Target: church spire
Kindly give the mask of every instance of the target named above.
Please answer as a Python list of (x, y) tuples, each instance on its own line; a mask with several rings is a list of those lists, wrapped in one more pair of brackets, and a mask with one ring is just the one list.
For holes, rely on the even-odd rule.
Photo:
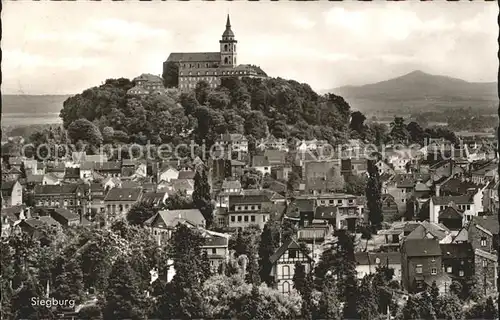
[(231, 28), (230, 20), (229, 13), (227, 16), (226, 28)]

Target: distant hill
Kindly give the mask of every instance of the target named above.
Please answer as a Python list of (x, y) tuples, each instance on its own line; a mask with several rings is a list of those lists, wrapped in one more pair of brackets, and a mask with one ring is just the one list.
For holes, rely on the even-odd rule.
[(8, 95), (2, 94), (2, 114), (7, 114), (11, 113), (22, 114), (24, 113), (29, 114), (48, 114), (59, 113), (63, 106), (63, 102), (71, 95)]
[(345, 98), (352, 108), (369, 113), (387, 111), (410, 112), (419, 110), (424, 111), (431, 109), (453, 107), (498, 108), (497, 82), (481, 83), (474, 83), (445, 76), (433, 75), (420, 71), (414, 71), (408, 74), (392, 79), (376, 83), (359, 86), (346, 86), (333, 89), (328, 91)]

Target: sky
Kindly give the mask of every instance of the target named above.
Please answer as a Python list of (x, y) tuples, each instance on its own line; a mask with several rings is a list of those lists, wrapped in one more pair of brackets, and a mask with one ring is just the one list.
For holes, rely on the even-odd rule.
[(125, 1), (121, 2), (53, 2), (3, 1), (2, 20), (3, 28), (2, 93), (7, 94), (77, 94), (90, 87), (100, 85), (105, 79), (122, 77), (133, 78), (143, 73), (162, 74), (162, 64), (171, 52), (211, 52), (219, 50), (219, 41), (225, 28), (226, 14), (230, 13), (232, 28), (238, 41), (238, 62), (259, 65), (268, 75), (308, 83), (314, 89), (320, 91), (346, 85), (360, 85), (390, 79), (416, 70), (459, 78), (473, 82), (496, 81), (498, 72), (498, 7), (495, 1), (449, 2), (328, 2), (324, 1), (306, 2), (218, 2), (158, 2)]

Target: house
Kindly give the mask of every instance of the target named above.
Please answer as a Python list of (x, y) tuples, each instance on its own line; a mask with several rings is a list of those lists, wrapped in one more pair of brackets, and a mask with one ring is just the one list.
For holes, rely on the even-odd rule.
[(44, 236), (40, 229), (46, 227), (57, 229), (61, 228), (60, 224), (50, 216), (38, 216), (24, 220), (19, 223), (19, 226), (22, 231), (27, 233), (33, 236), (37, 237)]
[(493, 294), (498, 294), (497, 287), (498, 268), (497, 255), (480, 249), (474, 249), (474, 276), (479, 289), (485, 296)]
[(383, 160), (380, 160), (376, 162), (376, 166), (380, 175), (387, 174), (394, 175), (395, 173), (394, 169), (388, 164)]
[(441, 248), (437, 240), (433, 239), (406, 239), (403, 243), (401, 248), (402, 270), (402, 280), (403, 288), (408, 291), (413, 292), (423, 291), (435, 281), (441, 292), (446, 293), (451, 283), (451, 279), (442, 269), (442, 255)]
[(232, 195), (240, 194), (242, 192), (242, 188), (241, 184), (239, 180), (231, 180), (225, 179), (222, 184), (220, 192), (217, 194), (216, 198), (216, 202), (218, 207), (228, 207), (229, 203), (229, 196)]
[(164, 181), (169, 182), (173, 179), (178, 179), (179, 177), (179, 171), (175, 168), (170, 166), (166, 166), (161, 168), (158, 173), (158, 181)]
[(180, 180), (182, 179), (193, 180), (196, 174), (196, 171), (190, 170), (182, 170), (178, 172), (178, 178), (176, 178)]
[(142, 88), (147, 91), (153, 91), (158, 89), (162, 89), (164, 88), (163, 79), (159, 76), (151, 74), (145, 73), (133, 79), (134, 84), (138, 87)]
[(173, 179), (168, 183), (160, 183), (158, 186), (158, 191), (160, 191), (165, 190), (170, 193), (174, 193), (179, 192), (184, 193), (188, 196), (191, 197), (194, 191), (194, 180), (190, 179)]
[(384, 221), (388, 221), (394, 218), (399, 216), (399, 213), (398, 206), (393, 196), (388, 194), (384, 194), (381, 196), (382, 208), (382, 212), (384, 217)]
[(54, 172), (50, 172), (43, 175), (42, 185), (58, 185), (64, 178), (64, 173)]
[(270, 166), (281, 166), (285, 164), (286, 162), (287, 153), (286, 151), (271, 149), (265, 149), (264, 152), (263, 156), (266, 157)]
[(231, 152), (238, 152), (247, 153), (248, 151), (248, 141), (246, 137), (244, 135), (240, 134), (231, 134), (227, 133), (225, 134), (221, 134), (219, 140), (216, 142), (220, 145), (224, 147), (224, 151), (228, 151), (231, 150)]
[(121, 179), (116, 177), (111, 177), (109, 176), (107, 177), (101, 181), (101, 185), (102, 185), (106, 192), (113, 188), (121, 188), (122, 183)]
[(114, 188), (109, 190), (104, 199), (105, 211), (109, 219), (125, 217), (128, 212), (132, 206), (140, 201), (142, 194), (142, 189), (138, 188)]
[(160, 211), (152, 217), (145, 221), (144, 226), (147, 227), (157, 240), (159, 244), (170, 239), (174, 230), (179, 223), (186, 223), (191, 226), (204, 228), (206, 224), (206, 221), (201, 212), (197, 209), (187, 209), (185, 210), (162, 210)]
[(229, 240), (230, 236), (228, 235), (206, 230), (202, 228), (198, 228), (202, 235), (205, 239), (205, 241), (201, 248), (207, 255), (212, 273), (216, 274), (223, 272), (222, 268), (224, 264), (228, 261), (229, 257)]
[(44, 162), (40, 162), (35, 159), (28, 159), (24, 160), (24, 166), (26, 173), (30, 172), (31, 174), (36, 175), (43, 175), (45, 172), (45, 167), (43, 163)]
[(315, 197), (316, 201), (316, 206), (333, 206), (337, 207), (336, 222), (336, 229), (347, 229), (354, 232), (357, 225), (364, 223), (364, 205), (360, 202), (360, 198), (353, 195), (342, 193), (330, 193), (326, 194), (322, 194)]
[(463, 225), (463, 211), (459, 210), (455, 205), (451, 206), (448, 206), (444, 209), (439, 212), (439, 215), (438, 222), (446, 227), (451, 230), (455, 230), (457, 231), (462, 229)]
[(82, 183), (72, 183), (74, 184), (54, 185), (36, 185), (34, 191), (35, 202), (36, 206), (41, 207), (64, 208), (70, 209), (82, 214), (90, 210), (89, 201), (90, 186)]
[(442, 255), (442, 263), (444, 271), (454, 280), (459, 281), (463, 286), (470, 280), (471, 280), (474, 274), (474, 251), (470, 243), (451, 243), (449, 244), (440, 244)]
[(461, 196), (435, 196), (430, 199), (429, 206), (429, 216), (430, 222), (438, 223), (439, 219), (439, 213), (443, 211), (446, 207), (453, 206), (462, 211), (463, 211), (463, 221), (464, 225), (469, 221), (471, 221), (472, 217), (477, 216), (477, 212), (475, 208), (474, 201), (474, 197), (469, 195), (463, 195)]
[(272, 207), (272, 203), (267, 194), (259, 194), (253, 195), (229, 195), (229, 206), (227, 214), (227, 221), (219, 221), (219, 223), (223, 222), (223, 224), (231, 228), (243, 228), (252, 225), (257, 225), (262, 229), (267, 221), (269, 220), (273, 212)]
[(361, 159), (353, 158), (349, 158), (345, 159), (341, 159), (341, 171), (342, 175), (346, 176), (351, 175), (362, 175), (367, 173), (367, 159), (359, 158)]
[(65, 182), (74, 183), (78, 182), (80, 179), (80, 168), (75, 168), (67, 167), (65, 171), (64, 180)]
[(80, 179), (85, 180), (92, 180), (95, 164), (94, 162), (86, 161), (82, 163), (81, 164), (79, 168), (80, 170)]
[(295, 274), (295, 265), (297, 262), (303, 265), (306, 273), (311, 272), (313, 260), (309, 255), (297, 242), (294, 238), (290, 238), (281, 245), (273, 255), (269, 259), (272, 266), (271, 275), (278, 290), (285, 294), (290, 293), (293, 286), (293, 278)]
[(151, 205), (157, 208), (159, 208), (166, 204), (165, 203), (165, 202), (168, 197), (168, 193), (166, 192), (145, 192), (141, 199), (141, 203), (143, 203)]
[(6, 181), (8, 182), (1, 181), (1, 192), (2, 208), (10, 207), (20, 205), (23, 203), (23, 188), (19, 180), (14, 181)]
[(262, 155), (254, 155), (252, 159), (252, 168), (253, 168), (262, 174), (263, 176), (272, 174), (271, 173), (271, 166), (267, 157)]
[(495, 180), (496, 177), (498, 181), (498, 164), (496, 163), (491, 163), (489, 164), (471, 172), (471, 180), (473, 183), (480, 184), (486, 184), (491, 181)]
[(483, 216), (477, 216), (473, 217), (469, 224), (468, 224), (466, 228), (468, 236), (468, 240), (471, 244), (474, 250), (479, 249), (491, 253), (495, 253), (497, 249), (499, 244), (498, 239), (499, 229), (498, 216), (496, 213), (495, 215)]
[(99, 173), (100, 174), (105, 177), (120, 177), (121, 175), (121, 163), (118, 161), (110, 161), (108, 162), (96, 162), (94, 165), (94, 171)]
[(49, 213), (52, 218), (58, 222), (64, 227), (70, 227), (80, 225), (82, 217), (67, 209), (63, 208), (54, 208), (49, 210)]
[(262, 138), (257, 144), (257, 149), (264, 150), (276, 150), (288, 152), (289, 149), (288, 146), (287, 140), (284, 138), (276, 138), (272, 135), (271, 135), (266, 138)]
[(394, 269), (394, 275), (393, 279), (398, 281), (401, 280), (401, 254), (398, 252), (355, 252), (357, 278), (361, 279), (367, 275), (376, 273), (378, 268), (384, 266)]
[(19, 224), (22, 221), (31, 217), (29, 208), (28, 210), (25, 205), (20, 205), (1, 209), (1, 215), (2, 229), (1, 238), (6, 237), (10, 235), (15, 226)]
[(454, 240), (450, 230), (443, 226), (435, 223), (431, 223), (427, 221), (424, 221), (419, 223), (407, 236), (406, 234), (406, 239), (418, 240), (419, 239), (434, 239), (440, 243), (440, 244), (445, 243), (450, 243)]
[(39, 185), (43, 184), (43, 180), (44, 176), (43, 174), (37, 174), (27, 173), (26, 176), (26, 185), (28, 189), (33, 189), (35, 185)]
[(310, 194), (315, 194), (333, 192), (343, 190), (345, 182), (341, 174), (340, 162), (337, 160), (327, 160), (323, 161), (311, 161), (305, 162), (303, 170), (302, 177), (305, 177), (305, 184), (306, 192)]
[(91, 183), (90, 186), (90, 206), (91, 216), (95, 216), (96, 213), (104, 213), (105, 211), (104, 199), (105, 197), (105, 189), (101, 184), (97, 183)]

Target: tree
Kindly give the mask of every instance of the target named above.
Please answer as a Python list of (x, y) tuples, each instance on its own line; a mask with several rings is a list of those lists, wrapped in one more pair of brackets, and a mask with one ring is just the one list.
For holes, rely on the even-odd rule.
[(62, 300), (67, 299), (73, 300), (78, 304), (82, 299), (84, 290), (83, 279), (83, 275), (82, 271), (80, 267), (80, 261), (76, 261), (75, 259), (70, 259), (64, 266), (64, 272), (56, 276), (56, 289), (53, 295), (58, 299)]
[(424, 141), (424, 131), (421, 127), (417, 122), (410, 122), (407, 126), (406, 128), (408, 132), (409, 136), (411, 142), (423, 145)]
[(186, 193), (185, 192), (177, 191), (177, 192), (167, 198), (165, 202), (165, 207), (169, 210), (189, 209), (193, 209), (195, 207), (191, 199), (187, 197)]
[(164, 86), (168, 88), (174, 87), (178, 87), (179, 67), (178, 63), (171, 61), (165, 61), (163, 67), (163, 72), (162, 77), (164, 81)]
[(484, 308), (483, 317), (483, 319), (498, 319), (498, 309), (494, 302), (492, 297), (491, 296), (487, 298)]
[(105, 300), (102, 312), (103, 312), (103, 319), (146, 319), (145, 308), (146, 302), (144, 293), (140, 289), (135, 273), (127, 261), (124, 257), (118, 257), (115, 263), (114, 263), (110, 274), (107, 288), (105, 292)]
[(147, 220), (156, 214), (158, 211), (152, 204), (146, 203), (138, 203), (133, 205), (127, 214), (127, 221), (132, 225), (137, 225), (142, 226), (146, 220)]
[(102, 144), (103, 140), (102, 134), (99, 130), (93, 123), (86, 119), (78, 119), (70, 124), (68, 128), (68, 134), (70, 138), (71, 138), (73, 142), (81, 141), (85, 141), (93, 145), (98, 145)]
[(239, 180), (241, 180), (242, 188), (245, 189), (258, 189), (261, 187), (263, 176), (262, 178), (262, 173), (253, 168), (246, 170)]
[(366, 127), (364, 121), (366, 120), (366, 116), (362, 113), (360, 111), (356, 111), (351, 113), (351, 116), (350, 129), (356, 132), (361, 139), (365, 139), (364, 138)]
[(358, 296), (357, 312), (361, 320), (369, 320), (377, 317), (378, 313), (378, 304), (375, 295), (374, 289), (372, 285), (372, 281), (373, 277), (370, 275), (366, 275), (362, 280), (359, 286), (358, 291), (357, 298)]
[(272, 220), (271, 220), (265, 224), (260, 238), (259, 249), (259, 261), (260, 279), (265, 282), (270, 286), (272, 285), (272, 279), (270, 275), (272, 267), (272, 265), (269, 259), (273, 255), (277, 248), (279, 243), (279, 234), (277, 234), (276, 226)]
[(312, 303), (313, 297), (313, 281), (311, 272), (306, 272), (304, 265), (299, 262), (296, 262), (293, 280), (294, 288), (298, 291), (302, 298), (302, 317), (305, 319), (309, 319), (313, 318), (314, 306)]
[(327, 319), (338, 320), (342, 319), (341, 314), (340, 306), (340, 302), (338, 298), (334, 282), (332, 278), (328, 276), (325, 280), (322, 287), (321, 294), (318, 306), (316, 317), (320, 319)]
[(401, 117), (395, 117), (393, 121), (390, 125), (391, 127), (390, 136), (396, 144), (397, 143), (405, 143), (407, 142), (409, 138), (409, 134), (404, 122), (404, 119)]
[(183, 224), (179, 224), (173, 234), (168, 250), (168, 257), (174, 260), (173, 266), (175, 270), (175, 275), (170, 283), (167, 282), (166, 270), (160, 275), (158, 284), (157, 294), (157, 305), (156, 316), (162, 318), (202, 318), (204, 314), (203, 305), (202, 288), (205, 277), (205, 271), (201, 247), (205, 244), (205, 239), (195, 230), (189, 228)]
[(410, 320), (419, 319), (420, 317), (419, 311), (419, 307), (414, 297), (410, 295), (407, 300), (405, 305), (402, 311), (402, 316), (403, 320)]
[(365, 194), (366, 190), (367, 182), (366, 176), (352, 175), (348, 175), (346, 179), (345, 188), (347, 193), (360, 196)]
[(368, 160), (368, 170), (369, 176), (366, 189), (367, 204), (369, 212), (368, 216), (370, 223), (376, 230), (380, 229), (383, 221), (381, 194), (382, 185), (380, 179), (379, 173), (374, 160)]
[(197, 170), (194, 179), (194, 189), (192, 197), (194, 206), (199, 209), (205, 219), (207, 227), (211, 226), (213, 222), (213, 208), (211, 196), (210, 186), (205, 168), (201, 170)]

